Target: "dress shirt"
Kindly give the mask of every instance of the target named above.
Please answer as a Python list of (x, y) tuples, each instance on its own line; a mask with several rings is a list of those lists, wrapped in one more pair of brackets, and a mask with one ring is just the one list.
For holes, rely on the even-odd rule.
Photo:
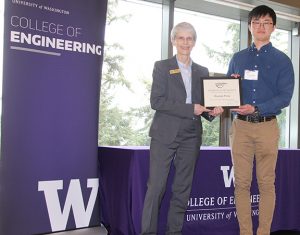
[(192, 60), (190, 60), (190, 62), (188, 66), (187, 66), (183, 63), (181, 63), (177, 58), (177, 61), (179, 68), (180, 69), (184, 84), (187, 96), (186, 99), (186, 103), (190, 104), (192, 103), (191, 90), (191, 86), (192, 82), (191, 72)]
[[(268, 43), (259, 50), (253, 44), (248, 48), (234, 54), (230, 62), (227, 74), (229, 77), (232, 74), (239, 74), (242, 79), (242, 99), (243, 104), (250, 104), (258, 107), (259, 111), (262, 116), (268, 116), (280, 114), (283, 108), (289, 105), (293, 93), (294, 85), (294, 73), (292, 63), (288, 56)], [(245, 70), (256, 71), (258, 75), (256, 80), (245, 80)]]

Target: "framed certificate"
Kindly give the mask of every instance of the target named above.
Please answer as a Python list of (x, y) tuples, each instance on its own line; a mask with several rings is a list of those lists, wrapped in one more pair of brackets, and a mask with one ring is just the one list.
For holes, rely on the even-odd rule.
[(205, 107), (210, 108), (221, 106), (224, 108), (236, 108), (242, 105), (241, 82), (241, 78), (225, 77), (204, 77), (203, 80), (202, 91), (202, 95)]

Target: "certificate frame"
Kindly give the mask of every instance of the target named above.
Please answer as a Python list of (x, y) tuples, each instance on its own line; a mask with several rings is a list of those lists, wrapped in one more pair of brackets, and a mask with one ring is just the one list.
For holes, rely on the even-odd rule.
[(241, 77), (237, 78), (222, 76), (224, 77), (202, 77), (202, 97), (203, 103), (206, 108), (213, 108), (219, 106), (230, 109), (231, 108), (237, 108), (242, 105), (242, 96), (241, 81)]

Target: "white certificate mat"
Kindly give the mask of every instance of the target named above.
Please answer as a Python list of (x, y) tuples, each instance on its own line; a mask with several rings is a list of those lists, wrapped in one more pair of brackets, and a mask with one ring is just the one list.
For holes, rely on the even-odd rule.
[(235, 108), (239, 107), (242, 103), (241, 102), (241, 78), (223, 77), (203, 77), (202, 95), (205, 107), (210, 108), (220, 106), (224, 108)]

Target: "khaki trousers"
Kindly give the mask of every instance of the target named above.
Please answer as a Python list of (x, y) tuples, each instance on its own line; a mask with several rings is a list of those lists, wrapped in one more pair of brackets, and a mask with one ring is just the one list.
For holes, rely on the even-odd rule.
[(256, 176), (260, 195), (259, 208), (259, 226), (257, 231), (257, 235), (269, 235), (275, 206), (275, 171), (278, 151), (279, 129), (276, 118), (270, 121), (258, 123), (252, 123), (245, 121), (234, 119), (230, 132), (230, 138), (231, 152), (234, 170), (235, 182), (235, 197), (237, 214), (240, 230), (240, 235), (253, 235), (252, 219), (251, 214), (250, 189), (252, 178), (254, 156), (256, 161)]

